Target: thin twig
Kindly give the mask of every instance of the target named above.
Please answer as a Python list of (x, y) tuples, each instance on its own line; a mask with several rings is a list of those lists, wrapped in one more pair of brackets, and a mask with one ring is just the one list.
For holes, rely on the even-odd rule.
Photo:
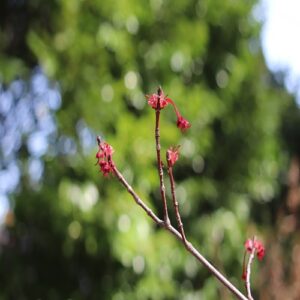
[[(132, 196), (135, 201), (151, 218), (157, 225), (164, 228), (170, 232), (180, 241), (184, 243), (183, 239), (180, 233), (171, 225), (166, 223), (156, 216), (154, 212), (147, 206), (135, 192), (125, 179), (121, 173), (119, 172), (114, 163), (112, 163), (112, 170), (116, 177)], [(225, 286), (239, 299), (244, 300), (248, 300), (248, 298), (241, 293), (227, 278), (223, 275), (204, 257), (200, 253), (191, 243), (187, 243), (188, 246), (186, 248), (188, 252), (189, 252), (202, 264)]]
[(180, 233), (181, 233), (182, 239), (186, 247), (188, 247), (188, 243), (185, 234), (182, 221), (180, 215), (178, 202), (176, 198), (175, 187), (175, 183), (173, 174), (173, 170), (169, 155), (167, 151), (167, 156), (168, 170), (170, 181), (171, 188), (172, 200), (175, 212), (176, 218)]
[(117, 178), (132, 196), (137, 204), (151, 217), (154, 222), (160, 226), (164, 226), (164, 221), (162, 220), (158, 217), (155, 214), (140, 198), (135, 192), (133, 189), (118, 170), (114, 164), (113, 166), (113, 171)]
[[(163, 165), (161, 160), (161, 156), (160, 133), (160, 128), (159, 130), (160, 122), (160, 109), (161, 111), (160, 105), (160, 101), (157, 101), (156, 115), (155, 130), (156, 151), (157, 155), (157, 165), (160, 183), (160, 188), (161, 196), (163, 204), (163, 211), (165, 224), (169, 226), (170, 224), (169, 215), (168, 217), (167, 203), (165, 191), (165, 187), (163, 177)], [(160, 96), (162, 92), (161, 88), (159, 87), (157, 92), (158, 96)]]
[[(253, 247), (248, 260), (246, 272), (246, 281), (245, 286), (246, 284), (247, 295), (249, 300), (254, 300), (251, 293), (251, 284), (250, 280), (251, 274), (251, 267), (255, 254), (256, 249), (257, 248)], [(255, 237), (253, 237), (253, 246), (255, 242)]]

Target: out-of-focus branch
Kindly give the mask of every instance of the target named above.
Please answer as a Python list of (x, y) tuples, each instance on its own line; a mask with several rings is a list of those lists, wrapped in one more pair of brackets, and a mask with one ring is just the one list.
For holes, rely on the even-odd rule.
[[(247, 264), (246, 273), (246, 279), (245, 286), (246, 284), (247, 295), (249, 300), (254, 300), (251, 293), (251, 284), (250, 280), (251, 276), (251, 267), (253, 260), (255, 256), (256, 249), (257, 248), (253, 247), (249, 256)], [(253, 237), (253, 246), (255, 243), (255, 237)]]
[(251, 273), (251, 265), (253, 261), (255, 254), (255, 248), (254, 248), (251, 253), (249, 257), (247, 266), (246, 281), (246, 287), (248, 298), (250, 300), (254, 300), (251, 293), (251, 285), (250, 281)]

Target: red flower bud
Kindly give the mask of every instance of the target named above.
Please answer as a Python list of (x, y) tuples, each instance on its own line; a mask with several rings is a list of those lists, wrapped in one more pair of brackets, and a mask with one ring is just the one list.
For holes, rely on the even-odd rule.
[(113, 172), (113, 163), (111, 159), (111, 157), (114, 151), (112, 147), (112, 146), (105, 142), (101, 142), (100, 138), (97, 138), (99, 149), (97, 153), (96, 154), (97, 163), (100, 167), (100, 171), (102, 172), (104, 176), (106, 176), (110, 173)]
[(257, 256), (259, 260), (262, 260), (265, 254), (265, 249), (261, 242), (257, 242), (256, 246)]
[(148, 100), (148, 104), (154, 109), (162, 109), (169, 104), (166, 97), (162, 89), (160, 89), (160, 94), (145, 95)]
[(180, 115), (177, 120), (177, 127), (181, 129), (182, 132), (186, 131), (187, 129), (191, 127), (190, 123)]
[(148, 104), (154, 109), (158, 110), (162, 109), (168, 105), (168, 103), (172, 105), (175, 111), (177, 118), (177, 127), (181, 129), (183, 132), (192, 126), (191, 125), (185, 118), (183, 118), (173, 100), (169, 98), (166, 96), (161, 88), (159, 88), (157, 93), (149, 95), (145, 95), (148, 100)]
[(254, 249), (255, 249), (257, 256), (258, 259), (261, 260), (262, 260), (265, 254), (265, 249), (261, 241), (257, 240), (249, 239), (248, 238), (244, 245), (247, 252), (251, 253), (253, 250)]
[(104, 176), (108, 176), (110, 173), (111, 171), (112, 173), (112, 167), (110, 163), (106, 161), (102, 160), (104, 161), (100, 161), (99, 164), (101, 173), (102, 172)]
[(178, 160), (179, 156), (179, 150), (180, 146), (175, 146), (177, 147), (170, 147), (167, 151), (167, 158), (168, 164), (170, 167), (174, 166), (175, 162)]

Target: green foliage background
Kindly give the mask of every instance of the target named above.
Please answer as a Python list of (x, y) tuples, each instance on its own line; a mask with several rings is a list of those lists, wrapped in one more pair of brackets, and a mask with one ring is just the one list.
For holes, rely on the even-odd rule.
[[(175, 118), (171, 108), (166, 108), (162, 113), (161, 134), (163, 152), (171, 145), (181, 144), (181, 158), (175, 168), (177, 191), (187, 236), (205, 256), (243, 290), (243, 283), (240, 279), (245, 239), (255, 234), (267, 242), (282, 186), (279, 175), (285, 172), (289, 156), (280, 134), (284, 114), (293, 104), (291, 97), (275, 82), (266, 67), (259, 40), (261, 25), (253, 16), (253, 9), (257, 1), (213, 0), (152, 0), (102, 1), (76, 0), (46, 1), (32, 0), (11, 8), (8, 1), (4, 1), (2, 11), (22, 15), (19, 25), (23, 29), (13, 45), (9, 35), (18, 27), (9, 17), (2, 19), (0, 35), (0, 79), (8, 83), (18, 75), (26, 78), (34, 65), (40, 65), (49, 77), (60, 82), (62, 95), (62, 106), (56, 115), (59, 134), (73, 137), (79, 143), (75, 125), (82, 120), (95, 132), (103, 136), (115, 149), (114, 157), (118, 167), (148, 205), (161, 216), (157, 171), (155, 167), (154, 112), (146, 103), (144, 95), (154, 92), (159, 84), (175, 102), (182, 113), (192, 124), (191, 130), (182, 135), (175, 126)], [(46, 167), (42, 183), (34, 190), (24, 174), (19, 191), (12, 195), (14, 223), (7, 228), (14, 243), (9, 246), (2, 246), (0, 256), (1, 299), (231, 299), (231, 295), (200, 265), (196, 262), (174, 238), (156, 227), (114, 178), (103, 178), (95, 165), (96, 141), (94, 149), (87, 154), (81, 148), (73, 155), (44, 156)], [(265, 287), (261, 285), (259, 266), (255, 266), (253, 288), (256, 293)], [(87, 205), (91, 199), (97, 200), (91, 205)], [(25, 164), (26, 156), (19, 160)], [(24, 251), (24, 238), (28, 245)]]

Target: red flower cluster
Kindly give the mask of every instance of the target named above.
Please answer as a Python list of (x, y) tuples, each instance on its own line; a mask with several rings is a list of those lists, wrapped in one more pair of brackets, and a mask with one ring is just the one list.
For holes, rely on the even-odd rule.
[(168, 99), (161, 88), (159, 88), (158, 93), (156, 93), (151, 95), (147, 95), (146, 97), (148, 101), (148, 103), (153, 109), (160, 110), (167, 106), (169, 104), (171, 104), (174, 108), (177, 118), (177, 127), (184, 131), (191, 127), (190, 123), (184, 118), (183, 118), (173, 100), (169, 98)]
[(112, 147), (108, 143), (104, 142), (101, 142), (100, 138), (98, 137), (97, 139), (99, 148), (98, 152), (96, 154), (97, 163), (100, 167), (100, 171), (102, 172), (104, 176), (108, 176), (113, 170), (113, 163), (111, 159), (111, 157), (114, 151)]
[[(252, 239), (247, 239), (245, 243), (244, 242), (245, 252), (244, 256), (243, 269), (242, 278), (245, 282), (247, 278), (246, 261), (246, 256), (247, 252), (251, 254), (254, 250), (255, 251), (258, 259), (261, 260), (262, 260), (265, 254), (265, 249), (261, 241), (257, 240), (254, 238)], [(249, 261), (248, 262), (249, 264)]]
[(164, 93), (161, 88), (160, 90), (160, 94), (158, 94), (146, 95), (147, 101), (148, 99), (148, 104), (154, 109), (162, 109), (168, 105), (168, 99), (164, 94)]
[(180, 146), (175, 146), (177, 147), (170, 147), (167, 151), (167, 157), (168, 165), (171, 167), (173, 167), (176, 161), (178, 160), (179, 156), (179, 150)]
[(247, 239), (247, 240), (244, 245), (247, 252), (251, 253), (253, 250), (254, 249), (255, 249), (257, 256), (258, 259), (261, 260), (262, 260), (265, 254), (265, 249), (261, 241), (251, 239)]
[(183, 132), (187, 130), (187, 129), (191, 127), (190, 123), (185, 119), (181, 116), (179, 114), (177, 121), (177, 127), (180, 128)]

